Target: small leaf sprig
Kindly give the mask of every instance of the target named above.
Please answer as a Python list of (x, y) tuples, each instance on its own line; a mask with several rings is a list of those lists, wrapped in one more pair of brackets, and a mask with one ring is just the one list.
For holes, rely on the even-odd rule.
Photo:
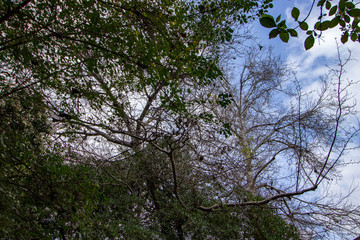
[(315, 0), (314, 1), (308, 14), (303, 21), (299, 19), (301, 12), (296, 6), (292, 8), (291, 15), (298, 24), (297, 28), (288, 28), (286, 24), (286, 20), (281, 20), (281, 14), (276, 19), (271, 15), (267, 14), (263, 14), (260, 19), (260, 24), (266, 28), (272, 28), (269, 34), (269, 39), (279, 36), (282, 41), (286, 43), (289, 41), (290, 37), (298, 37), (298, 33), (296, 29), (299, 28), (308, 35), (303, 43), (306, 50), (311, 49), (314, 45), (316, 38), (320, 38), (323, 32), (327, 30), (338, 26), (342, 32), (341, 41), (344, 45), (350, 38), (353, 42), (360, 41), (360, 27), (358, 27), (360, 15), (360, 8), (357, 8), (355, 3), (350, 0), (339, 0), (338, 4), (333, 4), (331, 0), (318, 0), (317, 7), (320, 8), (320, 14), (317, 21), (314, 25), (313, 29), (309, 29), (309, 25), (307, 20), (315, 4)]

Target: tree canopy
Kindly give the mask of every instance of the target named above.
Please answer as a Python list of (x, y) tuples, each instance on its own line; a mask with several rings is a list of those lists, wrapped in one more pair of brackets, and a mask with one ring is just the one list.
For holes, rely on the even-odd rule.
[[(360, 224), (355, 220), (360, 214), (357, 207), (329, 205), (302, 195), (314, 191), (336, 173), (337, 166), (349, 143), (359, 130), (346, 124), (345, 117), (354, 113), (345, 91), (353, 83), (343, 84), (342, 76), (346, 62), (339, 57), (339, 69), (334, 69), (328, 79), (324, 78), (322, 90), (315, 94), (304, 91), (290, 73), (291, 69), (269, 50), (241, 47), (237, 30), (245, 27), (249, 21), (259, 20), (263, 26), (273, 28), (271, 37), (279, 36), (285, 43), (296, 31), (287, 28), (284, 22), (267, 15), (267, 9), (272, 7), (272, 1), (216, 0), (187, 1), (149, 0), (74, 0), (8, 1), (0, 2), (0, 217), (0, 238), (13, 239), (94, 239), (105, 238), (142, 239), (299, 239), (303, 237), (322, 237), (322, 231), (350, 232)], [(224, 67), (224, 56), (235, 47), (244, 60), (237, 65), (235, 78)], [(324, 0), (319, 6), (337, 14), (340, 23), (348, 15), (355, 19), (357, 10), (346, 1), (344, 9), (336, 10)], [(344, 223), (343, 228), (337, 228), (337, 221), (329, 213), (338, 215)], [(307, 20), (300, 21), (298, 10), (294, 8), (293, 17), (302, 26)], [(352, 36), (357, 27), (343, 30)], [(316, 28), (308, 36), (317, 36)]]

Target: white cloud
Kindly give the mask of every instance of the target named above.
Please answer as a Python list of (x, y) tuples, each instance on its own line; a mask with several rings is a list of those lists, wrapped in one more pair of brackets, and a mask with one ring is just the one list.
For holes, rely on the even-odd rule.
[[(329, 68), (338, 68), (339, 61), (338, 56), (338, 45), (340, 55), (344, 61), (349, 55), (350, 50), (352, 60), (345, 67), (346, 72), (341, 81), (351, 80), (356, 81), (360, 81), (360, 69), (359, 65), (360, 57), (360, 45), (351, 41), (351, 40), (344, 45), (340, 42), (341, 32), (339, 29), (332, 29), (324, 32), (320, 41), (316, 42), (313, 48), (308, 51), (304, 50), (304, 42), (307, 35), (304, 33), (299, 34), (299, 38), (291, 39), (288, 44), (284, 44), (286, 49), (286, 61), (294, 65), (298, 66), (296, 70), (298, 79), (304, 84), (306, 89), (315, 89), (320, 86), (316, 82), (320, 76), (325, 74)], [(330, 189), (332, 192), (340, 194), (344, 196), (353, 188), (360, 185), (360, 163), (354, 163), (344, 166), (341, 172), (342, 177), (338, 181), (334, 181)], [(345, 162), (360, 162), (360, 149), (354, 149), (346, 154), (343, 158)], [(350, 86), (349, 92), (357, 102), (356, 110), (360, 111), (360, 97), (359, 84)], [(352, 194), (350, 200), (357, 205), (360, 198), (360, 188), (357, 188)], [(293, 3), (303, 12), (310, 7), (302, 1)], [(314, 12), (307, 21), (311, 28), (317, 20), (318, 14)], [(291, 16), (292, 6), (286, 9), (288, 22), (293, 20)], [(352, 145), (356, 148), (359, 144), (355, 145)], [(359, 124), (354, 121), (354, 125)], [(298, 32), (302, 32), (299, 28)]]
[[(360, 158), (359, 160), (360, 153), (360, 149), (355, 149), (347, 153), (344, 158), (350, 163), (343, 166), (341, 170), (341, 176), (339, 180), (332, 185), (331, 190), (334, 193), (340, 194), (345, 197), (349, 192), (353, 191), (349, 199), (353, 204), (359, 204), (360, 194)], [(353, 147), (356, 147), (356, 144), (352, 144)]]

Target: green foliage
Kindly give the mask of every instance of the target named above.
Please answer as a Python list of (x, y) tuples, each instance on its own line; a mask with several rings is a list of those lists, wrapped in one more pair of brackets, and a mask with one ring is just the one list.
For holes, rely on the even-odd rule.
[(245, 222), (247, 223), (247, 228), (245, 236), (249, 238), (253, 237), (256, 239), (267, 239), (271, 240), (284, 239), (294, 239), (292, 240), (300, 239), (298, 235), (297, 230), (294, 226), (285, 222), (280, 216), (276, 215), (275, 211), (269, 206), (256, 206), (254, 207), (250, 207), (246, 214), (246, 218)]
[(311, 35), (307, 37), (304, 44), (305, 45), (305, 49), (308, 50), (313, 47), (314, 43), (315, 43), (315, 39), (313, 35)]
[[(18, 6), (14, 3), (0, 5), (0, 12), (11, 16), (0, 21), (0, 27), (7, 32), (1, 35), (0, 62), (9, 62), (9, 67), (18, 68), (17, 72), (32, 72), (37, 80), (41, 80), (44, 87), (52, 87), (60, 94), (71, 94), (71, 89), (77, 89), (80, 96), (94, 102), (101, 103), (111, 100), (93, 90), (94, 83), (80, 79), (89, 73), (101, 73), (112, 79), (119, 79), (114, 84), (118, 90), (130, 88), (135, 91), (141, 91), (149, 86), (166, 85), (168, 89), (163, 98), (164, 105), (175, 111), (184, 111), (186, 106), (178, 91), (179, 80), (184, 76), (189, 76), (196, 85), (207, 85), (222, 74), (217, 65), (217, 55), (215, 46), (231, 40), (233, 31), (231, 21), (245, 22), (254, 15), (250, 12), (258, 6), (257, 1), (201, 1), (196, 3), (183, 1), (89, 1), (81, 2), (68, 0), (60, 1), (47, 0), (39, 2), (28, 1), (20, 10), (21, 14), (9, 10)], [(199, 53), (205, 49), (212, 53), (205, 56)]]
[(305, 22), (300, 22), (299, 25), (302, 30), (307, 31), (309, 27), (307, 23)]
[[(340, 0), (336, 6), (332, 1), (326, 0), (318, 0), (317, 7), (321, 9), (321, 14), (310, 33), (309, 28), (306, 18), (303, 20), (299, 20), (300, 14), (300, 10), (296, 7), (292, 8), (291, 15), (298, 24), (301, 30), (309, 32), (309, 36), (305, 41), (305, 49), (308, 50), (313, 47), (313, 40), (316, 37), (320, 37), (322, 33), (327, 30), (338, 26), (343, 33), (340, 41), (344, 44), (348, 41), (349, 37), (354, 42), (359, 40), (360, 28), (358, 25), (360, 14), (360, 10), (354, 3), (349, 0)], [(287, 31), (291, 30), (286, 27), (285, 20), (283, 25), (276, 24), (271, 15), (262, 15), (260, 19), (260, 24), (267, 28), (273, 28), (269, 34), (269, 38), (275, 38), (280, 32), (280, 39), (285, 42), (289, 41)], [(293, 37), (297, 37), (298, 35), (295, 29), (291, 29), (292, 33), (289, 34)], [(328, 20), (323, 20), (325, 16), (334, 16)]]
[[(111, 133), (110, 125), (120, 119), (130, 125), (126, 111), (129, 101), (119, 102), (121, 92), (130, 92), (134, 95), (142, 94), (158, 104), (161, 112), (189, 116), (188, 109), (190, 104), (184, 96), (183, 84), (195, 88), (208, 86), (223, 75), (217, 64), (220, 58), (219, 46), (232, 40), (233, 34), (232, 24), (236, 21), (242, 23), (266, 13), (266, 9), (272, 6), (271, 1), (178, 1), (100, 1), (46, 0), (42, 1), (1, 1), (0, 6), (0, 61), (1, 65), (0, 80), (0, 238), (11, 239), (97, 239), (114, 238), (137, 239), (239, 239), (254, 227), (255, 222), (247, 219), (246, 212), (235, 209), (224, 209), (218, 213), (199, 210), (198, 206), (216, 204), (219, 185), (214, 178), (198, 171), (191, 147), (186, 140), (186, 132), (180, 141), (167, 135), (155, 139), (145, 138), (127, 144), (128, 154), (121, 154), (121, 159), (110, 160), (93, 167), (92, 158), (71, 148), (75, 138), (69, 133), (64, 134), (68, 139), (67, 148), (56, 142), (51, 134), (50, 112), (63, 119), (53, 118), (54, 123), (61, 121), (63, 127), (72, 132), (80, 131), (85, 124), (81, 117), (93, 110), (106, 109), (109, 118), (95, 125)], [(276, 26), (281, 39), (286, 42), (296, 34), (295, 30), (287, 28), (280, 16), (275, 21), (270, 15), (263, 15), (262, 24), (271, 28)], [(233, 103), (232, 95), (221, 92), (213, 102), (224, 108)], [(223, 123), (220, 132), (226, 136), (231, 134), (229, 123)], [(213, 115), (205, 112), (199, 119), (212, 122)], [(85, 113), (80, 111), (78, 105), (87, 103)], [(146, 126), (141, 126), (126, 137), (130, 137)], [(271, 222), (273, 217), (270, 213), (266, 220)], [(158, 93), (152, 98), (151, 89)], [(270, 233), (262, 228), (262, 234)]]
[(292, 10), (291, 14), (292, 16), (295, 20), (296, 21), (297, 21), (300, 15), (300, 10), (298, 8), (294, 7)]
[[(197, 182), (197, 176), (190, 173), (194, 170), (189, 149), (178, 146), (176, 141), (170, 138), (164, 138), (150, 144), (141, 151), (129, 156), (121, 161), (116, 161), (98, 169), (80, 164), (64, 163), (64, 157), (68, 156), (62, 148), (54, 147), (49, 152), (47, 133), (51, 129), (45, 118), (34, 119), (35, 116), (43, 116), (45, 109), (40, 96), (20, 91), (1, 102), (2, 125), (1, 160), (0, 188), (2, 193), (0, 199), (1, 208), (0, 213), (1, 219), (0, 236), (9, 239), (85, 238), (92, 239), (121, 236), (127, 239), (183, 239), (187, 237), (194, 239), (237, 239), (247, 236), (281, 236), (290, 239), (290, 235), (286, 235), (289, 227), (271, 212), (265, 213), (264, 208), (260, 211), (226, 208), (220, 211), (207, 212), (197, 209), (196, 205), (210, 205), (216, 203), (213, 192), (216, 188), (211, 180), (204, 182)], [(174, 181), (172, 169), (169, 165), (169, 157), (173, 155), (177, 170), (178, 191), (186, 205), (183, 205), (173, 193)], [(158, 149), (174, 149), (172, 155)], [(224, 94), (221, 98), (228, 99), (229, 95)]]
[[(287, 28), (285, 20), (281, 21), (281, 16), (280, 14), (277, 18), (275, 22), (274, 18), (270, 15), (266, 14), (263, 14), (260, 19), (260, 21), (261, 25), (267, 28), (273, 28), (269, 34), (269, 38), (275, 38), (279, 35), (281, 40), (286, 43), (290, 40), (290, 36), (295, 37), (297, 37), (298, 34), (296, 30), (294, 29)], [(297, 13), (296, 11), (293, 13), (295, 17)], [(305, 27), (306, 22), (301, 25)]]
[(50, 238), (61, 237), (65, 234), (78, 232), (90, 221), (89, 214), (96, 200), (97, 188), (87, 179), (88, 169), (81, 166), (72, 166), (63, 164), (63, 158), (55, 150), (48, 152), (46, 145), (46, 135), (50, 129), (46, 119), (45, 109), (40, 96), (35, 93), (30, 94), (25, 91), (20, 91), (8, 98), (1, 99), (0, 113), (2, 117), (0, 121), (1, 130), (0, 135), (0, 188), (1, 192), (0, 203), (1, 207), (0, 214), (0, 237), (8, 239)]
[(267, 28), (272, 28), (276, 26), (276, 24), (274, 18), (270, 15), (264, 14), (260, 19), (260, 21), (261, 25)]
[(284, 31), (280, 33), (280, 39), (284, 42), (288, 42), (290, 37), (290, 36), (289, 32), (286, 32)]

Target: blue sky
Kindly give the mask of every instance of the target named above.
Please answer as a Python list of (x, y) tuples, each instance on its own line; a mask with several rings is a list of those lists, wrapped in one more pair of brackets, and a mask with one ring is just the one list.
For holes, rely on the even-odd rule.
[[(350, 79), (356, 81), (360, 81), (360, 43), (354, 43), (351, 41), (344, 45), (340, 43), (341, 32), (337, 29), (325, 31), (321, 40), (316, 42), (313, 48), (306, 52), (303, 44), (307, 35), (300, 33), (298, 38), (291, 38), (287, 44), (283, 43), (279, 38), (273, 39), (267, 38), (270, 30), (262, 27), (257, 21), (254, 25), (253, 32), (261, 45), (273, 47), (275, 53), (279, 54), (287, 63), (291, 63), (296, 65), (296, 76), (302, 83), (304, 88), (312, 88), (316, 89), (319, 76), (326, 74), (329, 68), (337, 67), (337, 58), (338, 54), (337, 49), (337, 41), (339, 43), (341, 56), (346, 57), (351, 50), (352, 61), (346, 67), (346, 73), (343, 79)], [(286, 19), (289, 27), (295, 27), (291, 14), (292, 7), (295, 6), (299, 8), (301, 12), (300, 19), (304, 18), (311, 6), (312, 0), (297, 1), (287, 0), (274, 0), (274, 8), (270, 9), (269, 13), (276, 17), (280, 14), (282, 19)], [(331, 188), (333, 192), (346, 194), (348, 190), (357, 185), (360, 185), (360, 164), (353, 164), (343, 167), (342, 178), (334, 181)], [(360, 97), (359, 84), (353, 86), (349, 89), (349, 93), (358, 104), (356, 109), (360, 111)], [(360, 161), (360, 150), (356, 149), (344, 156), (347, 161)], [(308, 20), (310, 28), (312, 27), (319, 15), (318, 9), (315, 10)], [(360, 194), (360, 187), (352, 195), (352, 200), (355, 204), (359, 204)], [(360, 146), (359, 139), (351, 146), (356, 147)], [(354, 126), (359, 127), (357, 122), (352, 119)]]
[[(295, 70), (297, 79), (301, 81), (303, 88), (308, 90), (315, 89), (319, 89), (319, 77), (327, 73), (329, 69), (338, 67), (338, 58), (337, 43), (340, 48), (340, 54), (343, 58), (347, 57), (350, 51), (352, 60), (345, 67), (346, 72), (342, 79), (345, 83), (348, 80), (358, 81), (359, 83), (350, 87), (347, 92), (354, 98), (351, 100), (357, 102), (356, 110), (360, 113), (360, 63), (360, 42), (354, 43), (350, 41), (344, 45), (340, 42), (341, 34), (340, 30), (336, 29), (332, 29), (324, 32), (321, 40), (315, 42), (314, 47), (307, 52), (304, 47), (304, 42), (307, 35), (299, 30), (299, 38), (291, 38), (288, 43), (283, 43), (279, 38), (269, 39), (268, 35), (270, 30), (263, 27), (258, 22), (254, 22), (252, 32), (256, 37), (258, 43), (266, 47), (272, 46), (273, 52), (281, 56), (286, 63), (296, 66)], [(320, 196), (322, 190), (325, 192), (329, 190), (331, 194), (339, 196), (345, 196), (355, 187), (357, 187), (351, 195), (349, 199), (354, 205), (360, 205), (360, 148), (360, 137), (358, 136), (350, 146), (356, 148), (343, 156), (344, 162), (354, 162), (351, 164), (343, 165), (337, 169), (341, 170), (340, 176), (330, 181), (330, 185), (324, 184), (318, 190), (315, 194)], [(282, 19), (286, 19), (288, 27), (296, 27), (291, 16), (291, 11), (294, 6), (298, 7), (301, 12), (300, 19), (304, 18), (312, 3), (312, 0), (305, 0), (301, 1), (295, 0), (273, 0), (274, 8), (268, 12), (276, 18), (280, 13)], [(316, 8), (307, 20), (311, 28), (317, 20), (320, 12)], [(358, 129), (359, 125), (360, 114), (357, 114), (358, 119), (347, 119)]]

